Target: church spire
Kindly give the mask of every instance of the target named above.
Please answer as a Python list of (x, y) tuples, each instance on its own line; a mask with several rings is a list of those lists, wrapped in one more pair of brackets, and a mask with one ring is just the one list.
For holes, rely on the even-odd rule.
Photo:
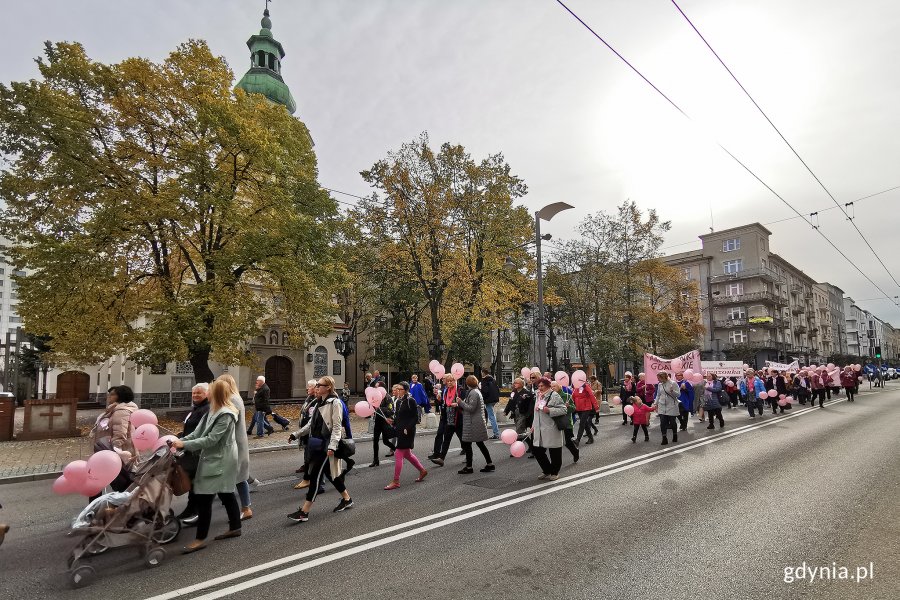
[(296, 109), (296, 104), (288, 87), (284, 82), (281, 76), (281, 63), (285, 55), (282, 45), (274, 37), (272, 33), (272, 23), (268, 8), (265, 8), (261, 22), (261, 30), (247, 41), (247, 45), (251, 52), (251, 66), (236, 86), (248, 93), (258, 93), (267, 97), (270, 101), (285, 106), (292, 115)]

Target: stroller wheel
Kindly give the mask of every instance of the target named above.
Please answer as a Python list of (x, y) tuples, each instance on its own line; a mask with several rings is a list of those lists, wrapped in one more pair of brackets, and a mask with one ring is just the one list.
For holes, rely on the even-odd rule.
[(96, 575), (96, 571), (92, 566), (84, 564), (80, 565), (75, 563), (71, 571), (71, 579), (73, 587), (78, 588), (84, 587), (91, 584)]
[(166, 551), (160, 547), (155, 547), (148, 550), (144, 558), (144, 563), (147, 568), (154, 568), (160, 565), (166, 559)]
[(181, 525), (180, 520), (170, 515), (163, 524), (154, 530), (150, 536), (150, 539), (157, 544), (166, 544), (175, 540), (178, 536), (181, 530)]

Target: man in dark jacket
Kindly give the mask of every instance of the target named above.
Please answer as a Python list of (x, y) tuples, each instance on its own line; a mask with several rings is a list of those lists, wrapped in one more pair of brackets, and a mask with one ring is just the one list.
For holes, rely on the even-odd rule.
[[(198, 383), (192, 389), (192, 408), (184, 420), (182, 432), (177, 435), (180, 439), (194, 431), (209, 411), (208, 389), (209, 383)], [(187, 505), (177, 518), (181, 520), (187, 525), (194, 525), (198, 519), (196, 501), (192, 486), (188, 493)], [(180, 463), (193, 481), (196, 470), (199, 454), (186, 452)]]
[(274, 432), (274, 428), (268, 423), (268, 415), (272, 414), (276, 422), (281, 426), (283, 431), (287, 431), (289, 424), (288, 420), (273, 412), (270, 405), (270, 388), (268, 387), (264, 376), (260, 376), (256, 379), (254, 398), (254, 406), (255, 412), (253, 420), (249, 426), (247, 432), (249, 436), (252, 432), (254, 424), (256, 424), (256, 438), (263, 438), (263, 429), (266, 429), (266, 435), (270, 435)]
[(491, 375), (489, 369), (481, 369), (482, 378), (480, 387), (485, 407), (485, 411), (492, 430), (492, 434), (491, 439), (499, 439), (499, 430), (494, 409), (494, 405), (499, 402), (499, 398), (500, 390), (495, 380)]
[[(515, 429), (520, 438), (528, 432), (533, 424), (535, 405), (535, 394), (526, 386), (523, 378), (516, 378), (513, 383), (512, 387), (512, 391), (507, 408), (510, 412), (516, 415), (516, 425)], [(529, 449), (529, 458), (533, 458), (531, 451), (532, 446), (531, 437), (529, 436), (523, 439)]]

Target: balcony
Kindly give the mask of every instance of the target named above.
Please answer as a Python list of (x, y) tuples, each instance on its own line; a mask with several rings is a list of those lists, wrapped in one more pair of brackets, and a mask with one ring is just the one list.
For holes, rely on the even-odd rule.
[(806, 309), (803, 305), (795, 305), (791, 307), (791, 312), (796, 315), (804, 314)]
[(720, 306), (736, 304), (742, 304), (752, 302), (765, 302), (779, 306), (783, 306), (787, 304), (787, 300), (769, 291), (763, 291), (759, 292), (752, 292), (736, 295), (722, 295), (713, 297), (713, 306)]
[(798, 325), (794, 327), (794, 331), (799, 334), (803, 334), (807, 332), (807, 327), (804, 325)]
[(794, 294), (798, 295), (803, 293), (803, 286), (800, 284), (791, 284), (790, 286), (790, 290), (792, 294)]
[(714, 320), (714, 329), (729, 329), (742, 327), (746, 327), (748, 324), (748, 319), (745, 318), (741, 319), (734, 319)]
[(780, 280), (776, 272), (762, 266), (761, 268), (747, 269), (735, 273), (716, 275), (709, 278), (709, 283), (724, 283), (751, 278), (760, 278), (767, 281), (774, 282)]

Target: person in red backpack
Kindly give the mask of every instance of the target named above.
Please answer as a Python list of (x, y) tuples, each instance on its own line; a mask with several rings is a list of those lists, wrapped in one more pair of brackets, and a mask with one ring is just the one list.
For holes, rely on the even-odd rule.
[(649, 441), (648, 425), (649, 423), (649, 414), (655, 410), (655, 407), (646, 405), (640, 396), (635, 396), (629, 399), (634, 409), (633, 416), (633, 431), (632, 442), (635, 443), (639, 429), (642, 429), (645, 437), (645, 442)]
[(840, 374), (840, 380), (841, 384), (844, 388), (849, 402), (854, 402), (854, 396), (857, 380), (855, 373), (853, 373), (852, 368), (848, 366)]

